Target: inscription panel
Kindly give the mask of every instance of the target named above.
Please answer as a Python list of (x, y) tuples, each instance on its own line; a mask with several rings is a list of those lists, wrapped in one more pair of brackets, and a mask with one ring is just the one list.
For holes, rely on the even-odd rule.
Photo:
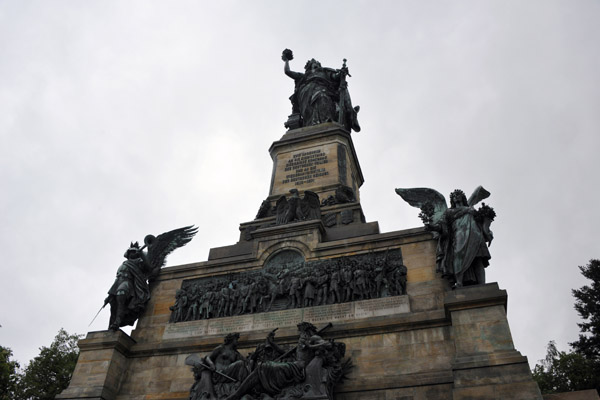
[(304, 184), (313, 183), (317, 178), (329, 175), (325, 165), (329, 163), (327, 154), (320, 149), (316, 149), (316, 150), (304, 151), (293, 154), (291, 158), (286, 162), (284, 168), (285, 176), (281, 183), (284, 184), (294, 183), (295, 186), (299, 186)]
[(252, 315), (243, 315), (245, 316), (230, 317), (218, 318), (209, 320), (208, 329), (208, 335), (224, 334), (236, 332), (243, 332), (253, 330), (253, 319), (254, 319)]
[(304, 320), (313, 324), (352, 319), (355, 317), (354, 308), (354, 303), (342, 303), (336, 304), (308, 308), (304, 310)]
[(275, 328), (282, 327), (295, 326), (303, 320), (303, 309), (292, 309), (290, 310), (284, 310), (276, 312), (271, 312), (256, 314), (254, 321), (254, 330), (271, 330)]
[(381, 316), (407, 313), (411, 312), (407, 295), (335, 304), (246, 315), (185, 322), (174, 324), (167, 324), (162, 339), (175, 339), (211, 335), (223, 335), (235, 332), (244, 332), (256, 330), (269, 330), (280, 327), (294, 326), (303, 321), (310, 322), (317, 325), (334, 321), (349, 321)]
[(361, 301), (355, 303), (354, 318), (364, 318), (381, 316), (401, 313), (405, 313), (410, 311), (408, 296), (395, 296), (393, 297), (388, 297), (377, 299)]
[(178, 339), (183, 338), (203, 336), (207, 335), (208, 331), (208, 320), (201, 320), (199, 321), (195, 321), (185, 322), (177, 324), (167, 324), (163, 334), (163, 339)]

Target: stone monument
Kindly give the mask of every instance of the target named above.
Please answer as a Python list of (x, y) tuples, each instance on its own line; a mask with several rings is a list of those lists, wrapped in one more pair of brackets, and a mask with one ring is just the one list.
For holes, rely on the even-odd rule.
[(69, 387), (57, 397), (63, 399), (349, 399), (543, 399), (532, 378), (527, 359), (514, 346), (507, 318), (507, 293), (496, 283), (485, 283), (484, 269), (489, 263), (490, 223), (496, 213), (488, 206), (475, 210), (473, 205), (490, 194), (481, 187), (472, 202), (458, 191), (453, 193), (449, 209), (442, 195), (431, 189), (398, 189), (398, 193), (412, 205), (420, 208), (425, 227), (381, 233), (377, 222), (367, 222), (359, 197), (364, 180), (350, 131), (358, 131), (357, 108), (352, 106), (345, 78), (350, 77), (345, 59), (340, 69), (324, 68), (314, 59), (307, 62), (304, 74), (290, 71), (291, 50), (283, 52), (284, 72), (295, 81), (291, 115), (284, 125), (289, 128), (269, 149), (273, 164), (269, 192), (253, 220), (241, 223), (239, 240), (232, 245), (210, 249), (208, 260), (160, 269), (149, 286), (150, 295), (130, 336), (119, 330), (91, 332), (79, 344), (81, 353)]

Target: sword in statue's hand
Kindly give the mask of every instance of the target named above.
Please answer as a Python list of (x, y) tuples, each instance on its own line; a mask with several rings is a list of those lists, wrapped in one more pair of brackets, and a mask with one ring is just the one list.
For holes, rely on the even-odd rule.
[[(109, 295), (105, 300), (103, 305), (99, 310), (88, 326), (89, 327), (95, 320), (102, 310), (109, 302), (111, 295)], [(140, 252), (145, 249), (148, 245), (149, 244), (146, 244), (138, 250)]]
[(109, 303), (109, 297), (106, 298), (104, 303), (102, 307), (99, 310), (88, 326), (89, 327), (95, 320), (104, 307)]

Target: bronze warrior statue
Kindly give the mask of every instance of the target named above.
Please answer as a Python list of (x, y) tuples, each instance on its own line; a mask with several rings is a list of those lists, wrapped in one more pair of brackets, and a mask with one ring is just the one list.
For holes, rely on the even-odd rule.
[[(138, 243), (132, 243), (123, 255), (126, 259), (118, 269), (115, 281), (109, 291), (103, 307), (110, 303), (111, 309), (111, 315), (108, 329), (117, 330), (122, 326), (133, 325), (145, 309), (146, 305), (150, 298), (150, 290), (149, 283), (157, 277), (166, 260), (167, 255), (177, 248), (182, 247), (190, 241), (197, 232), (197, 228), (189, 226), (164, 233), (156, 237), (148, 234), (144, 240), (146, 244), (141, 248)], [(147, 247), (147, 252), (142, 251)]]

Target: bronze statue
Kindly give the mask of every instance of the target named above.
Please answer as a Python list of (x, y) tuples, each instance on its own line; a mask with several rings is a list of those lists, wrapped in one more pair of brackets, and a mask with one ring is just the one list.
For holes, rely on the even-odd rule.
[(178, 322), (183, 321), (185, 317), (184, 317), (183, 313), (188, 303), (187, 292), (183, 289), (178, 289), (176, 292), (176, 300), (174, 305), (169, 308), (172, 312), (169, 322)]
[(281, 196), (277, 201), (276, 206), (276, 225), (285, 224), (296, 221), (319, 219), (321, 218), (319, 196), (315, 193), (308, 190), (304, 192), (304, 197), (300, 198), (299, 193), (297, 189), (290, 189), (291, 196), (287, 200), (285, 196)]
[(352, 269), (348, 264), (341, 269), (341, 275), (343, 286), (343, 290), (344, 302), (352, 301), (353, 299), (354, 288), (353, 271)]
[(331, 272), (330, 285), (329, 290), (334, 303), (341, 303), (343, 300), (340, 289), (341, 285), (341, 281), (339, 267), (335, 266)]
[(175, 296), (170, 322), (176, 322), (225, 317), (229, 316), (332, 304), (402, 295), (406, 294), (407, 270), (402, 263), (402, 256), (399, 248), (361, 254), (332, 259), (286, 262), (276, 266), (237, 275), (233, 274), (223, 277), (200, 278), (182, 282), (181, 292)]
[[(230, 379), (226, 400), (310, 399), (334, 399), (334, 386), (345, 378), (352, 366), (350, 359), (342, 360), (345, 354), (345, 343), (322, 339), (321, 333), (332, 324), (319, 331), (310, 323), (302, 322), (298, 325), (299, 337), (297, 346), (285, 353), (274, 341), (275, 330), (270, 332), (264, 344), (260, 344), (245, 363), (245, 368), (219, 368), (208, 365), (208, 359), (204, 362), (196, 356), (189, 356), (186, 362), (196, 368), (199, 364), (203, 368), (218, 372), (227, 377), (218, 376), (218, 379)], [(204, 376), (193, 384), (190, 396), (190, 400), (200, 400), (223, 397), (224, 391), (213, 390), (212, 397), (200, 397), (201, 388), (209, 387), (201, 381), (209, 382)], [(245, 374), (239, 374), (239, 370), (250, 373), (240, 379)], [(215, 380), (215, 373), (211, 379)]]
[(307, 271), (304, 276), (302, 280), (302, 284), (304, 289), (303, 296), (303, 307), (311, 307), (314, 305), (314, 301), (316, 296), (315, 282), (315, 278)]
[(239, 384), (243, 380), (247, 377), (250, 372), (250, 367), (245, 357), (241, 355), (237, 349), (237, 345), (239, 337), (239, 333), (233, 333), (226, 336), (223, 344), (215, 348), (210, 355), (203, 357), (193, 354), (186, 358), (185, 363), (193, 367), (195, 382), (190, 391), (190, 400), (203, 400), (223, 398), (233, 391)]
[(331, 195), (329, 196), (321, 202), (321, 206), (326, 206), (338, 204), (343, 204), (357, 201), (355, 196), (354, 191), (351, 187), (346, 186), (342, 186), (335, 189), (335, 195)]
[(323, 68), (318, 60), (312, 59), (306, 63), (304, 73), (291, 71), (288, 63), (294, 58), (291, 50), (287, 49), (282, 52), (282, 59), (284, 63), (284, 73), (295, 81), (295, 92), (290, 98), (292, 105), (292, 115), (286, 124), (288, 128), (293, 129), (304, 126), (309, 126), (329, 122), (337, 122), (349, 132), (353, 130), (359, 133), (360, 129), (357, 118), (357, 114), (360, 109), (358, 106), (353, 108), (347, 88), (346, 76), (350, 76), (345, 58), (341, 69)]
[(263, 200), (260, 206), (256, 216), (255, 219), (265, 218), (273, 215), (273, 210), (269, 201), (267, 200)]
[[(197, 228), (189, 226), (161, 234), (157, 237), (148, 234), (144, 240), (145, 244), (141, 249), (137, 242), (131, 244), (124, 254), (126, 259), (118, 269), (115, 281), (109, 291), (103, 307), (110, 303), (111, 307), (111, 315), (108, 329), (117, 330), (122, 326), (133, 325), (145, 309), (146, 305), (150, 298), (150, 292), (149, 283), (157, 277), (169, 254), (174, 250), (187, 244), (197, 232)], [(142, 251), (147, 247), (147, 252)]]
[(317, 289), (317, 300), (316, 305), (324, 305), (328, 303), (328, 287), (330, 278), (327, 270), (325, 266), (322, 266), (318, 273), (316, 281)]
[(422, 209), (419, 215), (423, 221), (426, 229), (433, 231), (438, 239), (437, 254), (437, 270), (450, 280), (454, 287), (485, 283), (485, 269), (489, 264), (490, 255), (488, 247), (493, 239), (493, 234), (489, 227), (496, 215), (493, 209), (483, 203), (479, 209), (475, 211), (474, 206), (479, 202), (489, 197), (490, 193), (480, 186), (473, 193), (468, 200), (462, 190), (454, 190), (450, 196), (451, 205), (449, 209), (442, 194), (432, 189), (426, 188), (396, 189), (397, 194), (412, 206)]
[(302, 307), (303, 303), (302, 294), (302, 279), (298, 276), (292, 276), (290, 281), (289, 294), (291, 301), (290, 308)]

